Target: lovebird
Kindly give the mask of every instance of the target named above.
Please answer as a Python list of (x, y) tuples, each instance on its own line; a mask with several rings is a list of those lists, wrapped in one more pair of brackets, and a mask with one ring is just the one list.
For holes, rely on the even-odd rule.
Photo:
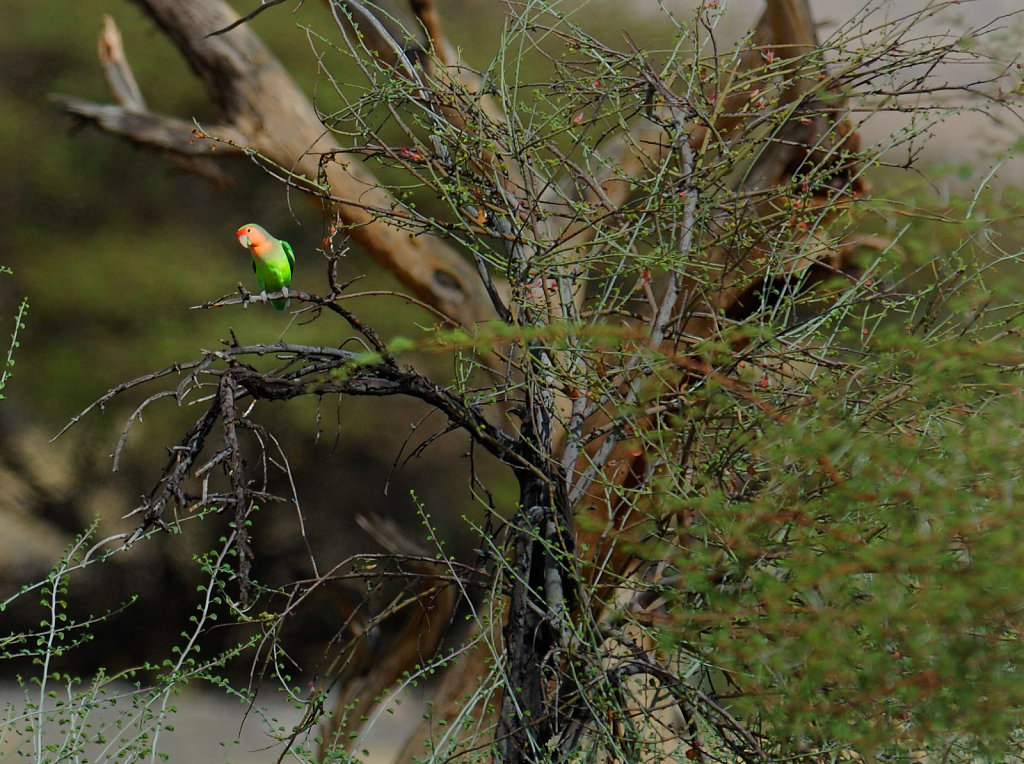
[[(295, 260), (293, 251), (288, 242), (275, 238), (259, 225), (251, 223), (240, 227), (236, 234), (240, 245), (249, 250), (252, 256), (252, 267), (263, 295), (268, 292), (283, 290), (286, 296), (292, 277), (292, 271)], [(290, 299), (274, 299), (271, 304), (278, 310), (284, 311), (290, 303)]]

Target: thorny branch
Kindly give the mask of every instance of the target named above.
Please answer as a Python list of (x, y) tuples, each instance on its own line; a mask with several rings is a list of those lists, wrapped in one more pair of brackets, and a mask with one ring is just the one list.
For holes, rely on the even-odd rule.
[[(475, 407), (410, 367), (402, 368), (386, 353), (381, 361), (370, 361), (356, 352), (336, 348), (282, 342), (270, 344), (241, 345), (232, 343), (225, 348), (206, 353), (201, 360), (175, 365), (117, 386), (77, 415), (60, 434), (93, 409), (134, 388), (172, 374), (190, 372), (174, 394), (180, 403), (192, 392), (203, 389), (205, 376), (215, 378), (219, 388), (205, 413), (174, 449), (158, 486), (144, 504), (130, 514), (144, 513), (146, 527), (158, 522), (167, 503), (173, 499), (180, 507), (190, 509), (198, 503), (214, 501), (213, 496), (202, 496), (198, 502), (188, 501), (181, 487), (205, 445), (217, 419), (224, 419), (226, 450), (213, 456), (216, 461), (238, 452), (236, 404), (247, 397), (256, 400), (288, 400), (306, 395), (319, 396), (332, 394), (382, 396), (405, 395), (422, 400), (446, 414), (453, 424), (468, 431), (478, 443), (507, 464), (529, 468), (514, 439), (488, 422)], [(267, 356), (275, 358), (285, 365), (276, 372), (261, 373), (241, 359)], [(235, 499), (239, 499), (241, 463), (230, 456), (230, 473)], [(368, 337), (377, 337), (352, 314), (343, 308), (340, 314)], [(324, 299), (290, 290), (293, 300), (307, 298), (314, 304), (325, 304)], [(209, 463), (197, 469), (197, 474), (205, 474), (211, 467)], [(378, 338), (373, 344), (380, 351), (387, 351)], [(227, 369), (216, 366), (217, 362), (227, 363)]]

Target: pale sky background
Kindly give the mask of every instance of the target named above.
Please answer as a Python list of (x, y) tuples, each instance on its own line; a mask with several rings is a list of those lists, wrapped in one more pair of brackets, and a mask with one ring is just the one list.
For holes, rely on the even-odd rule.
[[(810, 0), (814, 15), (820, 24), (819, 37), (824, 39), (860, 8), (870, 5), (874, 10), (863, 26), (868, 28), (940, 5), (946, 7), (915, 28), (917, 34), (960, 33), (969, 26), (977, 27), (989, 23), (1002, 28), (1011, 39), (1024, 41), (1024, 14), (1020, 13), (1013, 19), (998, 19), (1003, 15), (1022, 11), (1024, 0), (961, 0), (957, 2), (920, 0)], [(989, 117), (979, 113), (963, 113), (947, 119), (932, 130), (921, 158), (931, 162), (970, 163), (976, 167), (975, 178), (983, 177), (1014, 141), (1024, 140), (1024, 121), (1010, 112), (1002, 112), (998, 123)], [(733, 39), (755, 24), (764, 7), (764, 0), (719, 0), (718, 6), (724, 9), (725, 16), (719, 29), (723, 37)], [(873, 114), (860, 128), (866, 145), (885, 142), (893, 132), (907, 124), (907, 116), (895, 113)], [(1018, 180), (1024, 172), (1024, 159), (1017, 158), (1001, 167), (996, 178)], [(950, 68), (941, 72), (941, 76), (952, 81), (980, 76), (978, 69)], [(680, 18), (686, 19), (687, 10), (695, 7), (693, 0), (663, 0), (664, 6), (680, 11)], [(660, 13), (658, 0), (629, 0), (637, 10), (652, 14)], [(1021, 82), (1021, 71), (1017, 71), (1006, 87), (1013, 87)], [(619, 6), (622, 0), (596, 0), (597, 4), (606, 3)]]

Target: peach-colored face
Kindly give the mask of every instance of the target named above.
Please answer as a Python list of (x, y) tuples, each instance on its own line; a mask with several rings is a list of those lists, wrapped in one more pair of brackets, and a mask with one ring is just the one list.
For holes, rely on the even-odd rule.
[(236, 233), (239, 242), (244, 248), (249, 249), (255, 254), (263, 254), (263, 250), (269, 248), (270, 244), (264, 231), (260, 228), (252, 224), (248, 224), (238, 229)]

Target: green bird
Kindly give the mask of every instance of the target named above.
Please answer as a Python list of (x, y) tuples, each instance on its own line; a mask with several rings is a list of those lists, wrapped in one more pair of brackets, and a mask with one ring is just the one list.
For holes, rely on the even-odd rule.
[(243, 226), (236, 233), (239, 243), (251, 253), (253, 270), (256, 275), (258, 284), (264, 296), (269, 291), (284, 291), (285, 298), (271, 301), (275, 309), (283, 311), (291, 303), (287, 296), (295, 260), (293, 251), (288, 242), (275, 238), (259, 225), (250, 223)]

